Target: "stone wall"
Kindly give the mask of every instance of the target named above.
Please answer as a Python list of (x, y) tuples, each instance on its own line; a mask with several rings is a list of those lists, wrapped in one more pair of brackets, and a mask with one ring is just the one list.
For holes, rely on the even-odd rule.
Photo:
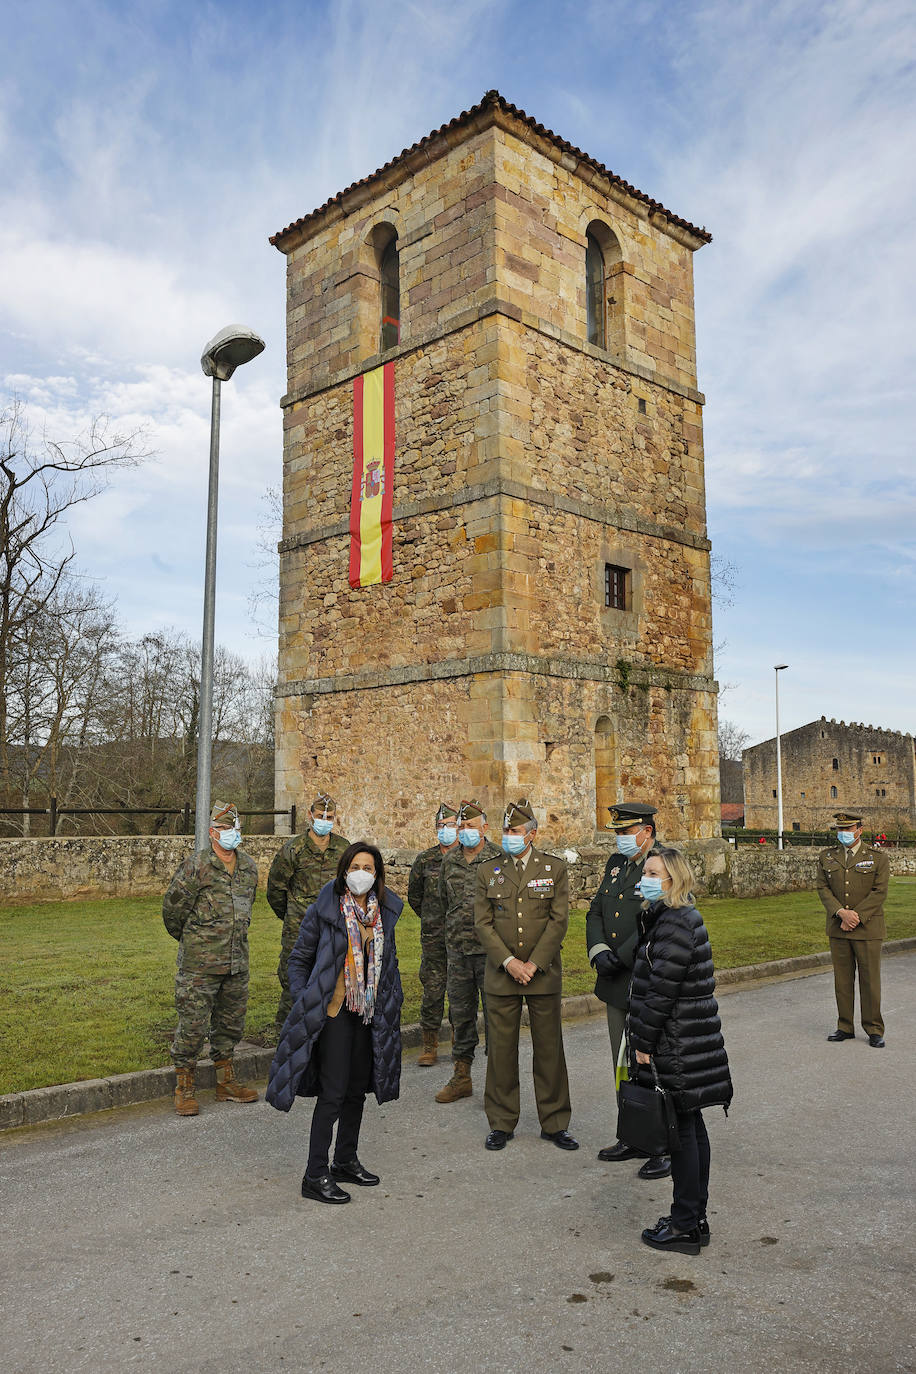
[[(0, 840), (0, 905), (19, 905), (32, 902), (126, 897), (161, 896), (181, 860), (191, 851), (184, 837), (61, 837), (57, 838)], [(686, 845), (698, 881), (697, 895), (749, 897), (813, 888), (818, 850), (794, 848), (779, 852), (775, 847), (733, 846), (716, 840)], [(575, 849), (558, 844), (553, 848), (569, 858), (571, 899), (575, 905), (587, 904), (596, 891), (613, 845), (609, 841)], [(407, 879), (416, 850), (383, 849), (388, 883), (406, 899)], [(259, 888), (263, 892), (269, 867), (283, 837), (251, 837), (244, 846), (259, 865)], [(916, 875), (916, 849), (888, 851), (893, 876)]]
[[(913, 735), (852, 722), (821, 719), (781, 735), (781, 751), (784, 830), (821, 831), (829, 829), (835, 812), (848, 807), (863, 816), (866, 832), (888, 834), (916, 829), (916, 760)], [(746, 829), (774, 829), (777, 825), (775, 738), (743, 751)]]

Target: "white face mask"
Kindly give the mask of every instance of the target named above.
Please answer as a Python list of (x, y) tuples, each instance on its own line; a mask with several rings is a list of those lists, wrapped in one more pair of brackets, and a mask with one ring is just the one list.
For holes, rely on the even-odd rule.
[(375, 875), (364, 870), (351, 870), (346, 876), (346, 884), (351, 893), (357, 896), (362, 896), (369, 892), (375, 880)]

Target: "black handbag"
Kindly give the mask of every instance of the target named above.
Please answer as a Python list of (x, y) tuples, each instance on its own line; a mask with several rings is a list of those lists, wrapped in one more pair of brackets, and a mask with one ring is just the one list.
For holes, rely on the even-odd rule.
[(650, 1156), (666, 1155), (678, 1146), (679, 1136), (676, 1109), (669, 1093), (660, 1086), (654, 1062), (650, 1061), (651, 1086), (638, 1082), (635, 1072), (631, 1079), (622, 1081), (619, 1086), (617, 1136), (621, 1142)]

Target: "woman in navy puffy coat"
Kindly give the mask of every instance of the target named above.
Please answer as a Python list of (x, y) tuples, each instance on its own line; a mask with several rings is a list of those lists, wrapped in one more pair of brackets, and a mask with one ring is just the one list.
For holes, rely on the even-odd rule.
[[(326, 1203), (348, 1203), (350, 1194), (338, 1186), (338, 1180), (362, 1186), (378, 1185), (379, 1179), (359, 1162), (357, 1148), (366, 1093), (372, 1090), (380, 1103), (398, 1098), (401, 1060), (400, 1014), (403, 997), (393, 930), (404, 903), (386, 888), (382, 855), (374, 845), (362, 841), (351, 844), (341, 856), (335, 880), (324, 887), (306, 911), (288, 966), (293, 1005), (285, 1023), (270, 1072), (266, 1098), (276, 1109), (288, 1112), (297, 1096), (318, 1096), (311, 1123), (308, 1164), (302, 1182), (302, 1196)], [(337, 1129), (333, 1166), (330, 1162), (331, 1139), (335, 1122)]]
[(679, 1146), (671, 1152), (673, 1195), (671, 1214), (641, 1234), (644, 1242), (654, 1248), (696, 1255), (710, 1239), (706, 1216), (710, 1159), (709, 1142), (701, 1109), (719, 1104), (727, 1111), (732, 1098), (732, 1085), (714, 990), (715, 979), (709, 938), (701, 916), (691, 901), (690, 892), (694, 879), (689, 864), (678, 849), (659, 847), (648, 856), (638, 890), (648, 902), (640, 917), (641, 937), (630, 990), (628, 1036), (638, 1064), (654, 1063), (661, 1086), (670, 1092), (678, 1116)]

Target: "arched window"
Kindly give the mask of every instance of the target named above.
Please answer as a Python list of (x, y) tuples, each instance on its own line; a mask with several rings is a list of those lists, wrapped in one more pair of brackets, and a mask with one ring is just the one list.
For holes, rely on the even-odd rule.
[(830, 791), (831, 799), (837, 799), (838, 791), (836, 786), (831, 786)]
[(602, 349), (606, 348), (605, 277), (605, 268), (604, 257), (600, 244), (594, 234), (586, 232), (586, 274), (587, 334), (588, 342)]
[(623, 258), (620, 242), (608, 225), (599, 220), (594, 220), (587, 226), (585, 262), (586, 316), (588, 343), (621, 357), (625, 355), (625, 314)]
[(596, 814), (596, 828), (603, 831), (606, 827), (610, 817), (608, 808), (617, 801), (614, 771), (614, 741), (613, 726), (609, 717), (601, 716), (596, 723), (594, 737)]
[(396, 233), (394, 233), (381, 253), (379, 261), (381, 317), (380, 322), (380, 351), (383, 352), (396, 346), (400, 337), (400, 300), (399, 277), (399, 258)]

